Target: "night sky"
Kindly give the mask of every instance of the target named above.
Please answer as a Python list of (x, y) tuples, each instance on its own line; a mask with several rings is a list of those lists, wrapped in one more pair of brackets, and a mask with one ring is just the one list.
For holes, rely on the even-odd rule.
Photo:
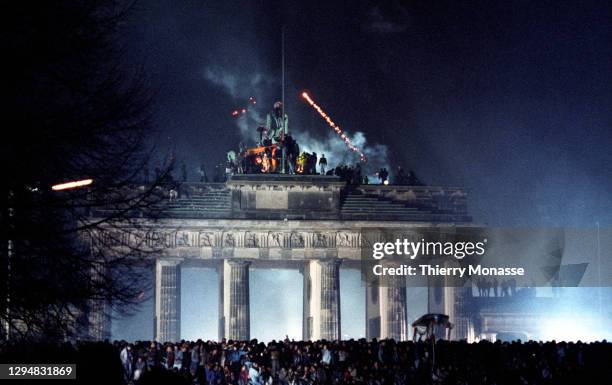
[[(192, 179), (197, 178), (196, 168), (204, 161), (209, 173), (240, 140), (255, 139), (255, 125), (281, 95), (281, 25), (286, 27), (286, 104), (291, 130), (328, 143), (331, 130), (298, 96), (306, 89), (348, 133), (364, 132), (367, 149), (386, 145), (389, 166), (412, 169), (428, 184), (465, 186), (472, 190), (470, 204), (476, 221), (493, 225), (592, 225), (596, 220), (603, 224), (612, 222), (612, 156), (609, 149), (612, 142), (612, 81), (611, 7), (609, 2), (534, 2), (530, 1), (449, 3), (386, 2), (379, 5), (367, 2), (309, 4), (305, 2), (202, 2), (149, 1), (138, 3), (124, 26), (126, 60), (133, 66), (143, 65), (157, 91), (156, 137), (160, 151), (176, 148), (177, 160), (186, 162)], [(258, 115), (233, 119), (230, 111), (245, 104), (250, 95), (258, 99)], [(328, 154), (330, 164), (339, 161)]]
[[(203, 161), (210, 176), (215, 165), (223, 161), (225, 152), (255, 139), (255, 127), (281, 93), (281, 28), (285, 28), (286, 62), (286, 107), (292, 130), (306, 149), (325, 149), (330, 164), (358, 161), (345, 152), (342, 143), (298, 95), (305, 89), (350, 134), (364, 135), (371, 168), (386, 165), (391, 170), (399, 165), (412, 170), (427, 184), (461, 186), (471, 189), (469, 207), (477, 223), (496, 225), (595, 226), (595, 221), (607, 226), (612, 223), (612, 43), (610, 2), (571, 1), (435, 2), (376, 2), (146, 1), (138, 3), (121, 30), (127, 65), (144, 67), (157, 91), (155, 124), (159, 134), (151, 139), (162, 155), (174, 147), (179, 164), (185, 161), (192, 180), (197, 180), (197, 169)], [(257, 110), (237, 119), (230, 112), (245, 105), (250, 95), (258, 98)]]

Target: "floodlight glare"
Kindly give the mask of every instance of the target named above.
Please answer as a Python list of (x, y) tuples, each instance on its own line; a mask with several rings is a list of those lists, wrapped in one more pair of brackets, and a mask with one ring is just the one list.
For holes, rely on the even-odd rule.
[(59, 191), (63, 190), (72, 189), (89, 185), (93, 183), (93, 179), (85, 179), (83, 180), (75, 181), (54, 185), (50, 188), (55, 191)]

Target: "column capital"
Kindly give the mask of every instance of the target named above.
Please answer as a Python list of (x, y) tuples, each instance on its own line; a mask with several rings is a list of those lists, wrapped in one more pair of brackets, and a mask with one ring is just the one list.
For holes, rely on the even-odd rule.
[(184, 260), (183, 258), (173, 258), (161, 257), (156, 259), (156, 263), (157, 263), (162, 266), (177, 266), (181, 264)]
[(319, 264), (324, 265), (330, 266), (331, 265), (339, 265), (342, 263), (342, 259), (338, 258), (324, 258), (320, 259), (315, 259)]
[(227, 261), (229, 265), (233, 267), (234, 266), (241, 267), (250, 266), (252, 262), (251, 260), (241, 259), (225, 259), (225, 261)]

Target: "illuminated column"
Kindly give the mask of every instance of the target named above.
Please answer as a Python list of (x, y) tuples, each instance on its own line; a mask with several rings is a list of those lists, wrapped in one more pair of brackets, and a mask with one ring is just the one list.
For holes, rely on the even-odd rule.
[(369, 339), (377, 338), (382, 339), (393, 339), (397, 341), (404, 341), (408, 339), (408, 335), (406, 293), (405, 276), (386, 276), (366, 288), (366, 338)]
[(181, 260), (173, 259), (157, 259), (156, 264), (155, 299), (155, 340), (161, 342), (175, 342), (180, 339), (181, 279)]
[(220, 315), (219, 338), (225, 338), (235, 340), (250, 340), (250, 309), (249, 286), (249, 271), (250, 261), (240, 260), (224, 260), (220, 276), (221, 282)]
[[(436, 313), (448, 315), (453, 327), (450, 331), (450, 339), (457, 340), (465, 339), (469, 342), (474, 342), (474, 326), (472, 320), (472, 315), (470, 309), (471, 287), (471, 283), (466, 285), (452, 276), (428, 277), (428, 313)], [(460, 238), (456, 228), (445, 228), (440, 235), (441, 242), (456, 242)], [(458, 259), (447, 258), (442, 261), (444, 267), (455, 268), (463, 266)], [(447, 338), (449, 332), (443, 327), (435, 327), (435, 333), (437, 338)], [(456, 286), (460, 283), (463, 286)]]
[(381, 322), (380, 311), (380, 292), (379, 281), (377, 280), (373, 282), (369, 282), (366, 288), (366, 339), (369, 340), (376, 338), (380, 338), (381, 334), (380, 327)]
[(381, 326), (381, 338), (393, 339), (397, 341), (404, 341), (408, 339), (406, 297), (405, 276), (388, 276), (386, 280), (386, 285), (380, 288), (380, 304)]
[(89, 324), (88, 337), (97, 341), (110, 340), (111, 336), (111, 326), (110, 307), (106, 301), (100, 300), (91, 300), (89, 307), (89, 314), (88, 318)]
[(304, 299), (303, 338), (306, 340), (318, 340), (322, 339), (331, 340), (336, 340), (341, 338), (340, 320), (340, 287), (339, 272), (340, 260), (336, 259), (329, 260), (314, 260), (306, 262), (304, 269)]
[(467, 340), (467, 342), (474, 342), (474, 329), (471, 315), (469, 309), (472, 287), (463, 287), (453, 288), (454, 314), (450, 320), (454, 325), (449, 337), (454, 340)]
[[(103, 299), (95, 299), (89, 301), (87, 318), (88, 324), (87, 337), (97, 341), (106, 340), (111, 338), (111, 308), (109, 302)], [(95, 263), (91, 268), (91, 275), (92, 285), (103, 285), (104, 280), (105, 280), (106, 268), (102, 263)]]
[[(428, 294), (428, 313), (439, 313), (448, 315), (450, 321), (454, 326), (450, 333), (450, 338), (454, 340), (460, 340), (464, 339), (470, 342), (474, 342), (474, 333), (472, 321), (468, 306), (469, 298), (471, 295), (471, 287), (451, 287), (449, 282), (441, 281), (429, 287)], [(445, 330), (436, 330), (436, 334), (438, 338), (445, 338)]]

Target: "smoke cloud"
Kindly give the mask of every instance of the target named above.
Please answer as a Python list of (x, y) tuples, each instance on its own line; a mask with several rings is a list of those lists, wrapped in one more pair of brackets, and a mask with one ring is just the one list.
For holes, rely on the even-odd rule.
[[(235, 124), (240, 131), (241, 137), (247, 144), (252, 142), (255, 136), (254, 134), (257, 127), (265, 122), (265, 115), (261, 111), (260, 102), (257, 98), (266, 94), (266, 90), (274, 83), (260, 73), (247, 75), (232, 71), (227, 70), (217, 66), (209, 66), (205, 71), (205, 78), (212, 83), (222, 88), (232, 99), (236, 109), (247, 108), (248, 112), (239, 116), (234, 118)], [(257, 105), (248, 104), (248, 100), (251, 96), (256, 97)], [(225, 113), (230, 114), (231, 110)]]
[[(359, 163), (359, 155), (349, 150), (343, 141), (333, 132), (329, 132), (324, 139), (320, 139), (316, 138), (307, 131), (296, 131), (292, 133), (298, 142), (301, 151), (316, 152), (319, 157), (324, 154), (328, 161), (328, 166), (333, 167), (340, 165), (354, 165)], [(368, 144), (364, 133), (359, 131), (352, 135), (348, 134), (353, 144), (357, 147), (362, 150), (366, 157), (367, 163), (361, 164), (364, 175), (368, 175), (371, 182), (375, 181), (375, 173), (383, 167), (389, 169), (388, 146), (379, 144)]]
[[(232, 70), (219, 66), (208, 66), (205, 71), (205, 78), (212, 83), (222, 88), (227, 95), (232, 98), (236, 109), (247, 107), (249, 112), (234, 118), (234, 122), (240, 133), (243, 142), (250, 145), (258, 141), (256, 130), (258, 126), (265, 123), (266, 114), (271, 106), (266, 105), (273, 101), (278, 84), (272, 76), (268, 76), (258, 72), (249, 75), (246, 71)], [(321, 120), (315, 125), (316, 131), (310, 132), (304, 128), (309, 126), (300, 115), (307, 116), (307, 114), (300, 114), (295, 111), (288, 111), (291, 135), (297, 140), (301, 151), (316, 152), (319, 157), (325, 153), (330, 168), (340, 165), (355, 166), (359, 161), (359, 155), (349, 150), (343, 141)], [(377, 171), (384, 167), (390, 171), (387, 145), (368, 143), (364, 132), (358, 131), (353, 134), (345, 132), (350, 138), (352, 143), (360, 149), (366, 155), (367, 163), (361, 163), (362, 175), (368, 175), (371, 182), (375, 182)], [(293, 105), (293, 109), (299, 108), (310, 109), (307, 105), (300, 102)], [(248, 98), (253, 96), (257, 99), (257, 105), (247, 105)]]

